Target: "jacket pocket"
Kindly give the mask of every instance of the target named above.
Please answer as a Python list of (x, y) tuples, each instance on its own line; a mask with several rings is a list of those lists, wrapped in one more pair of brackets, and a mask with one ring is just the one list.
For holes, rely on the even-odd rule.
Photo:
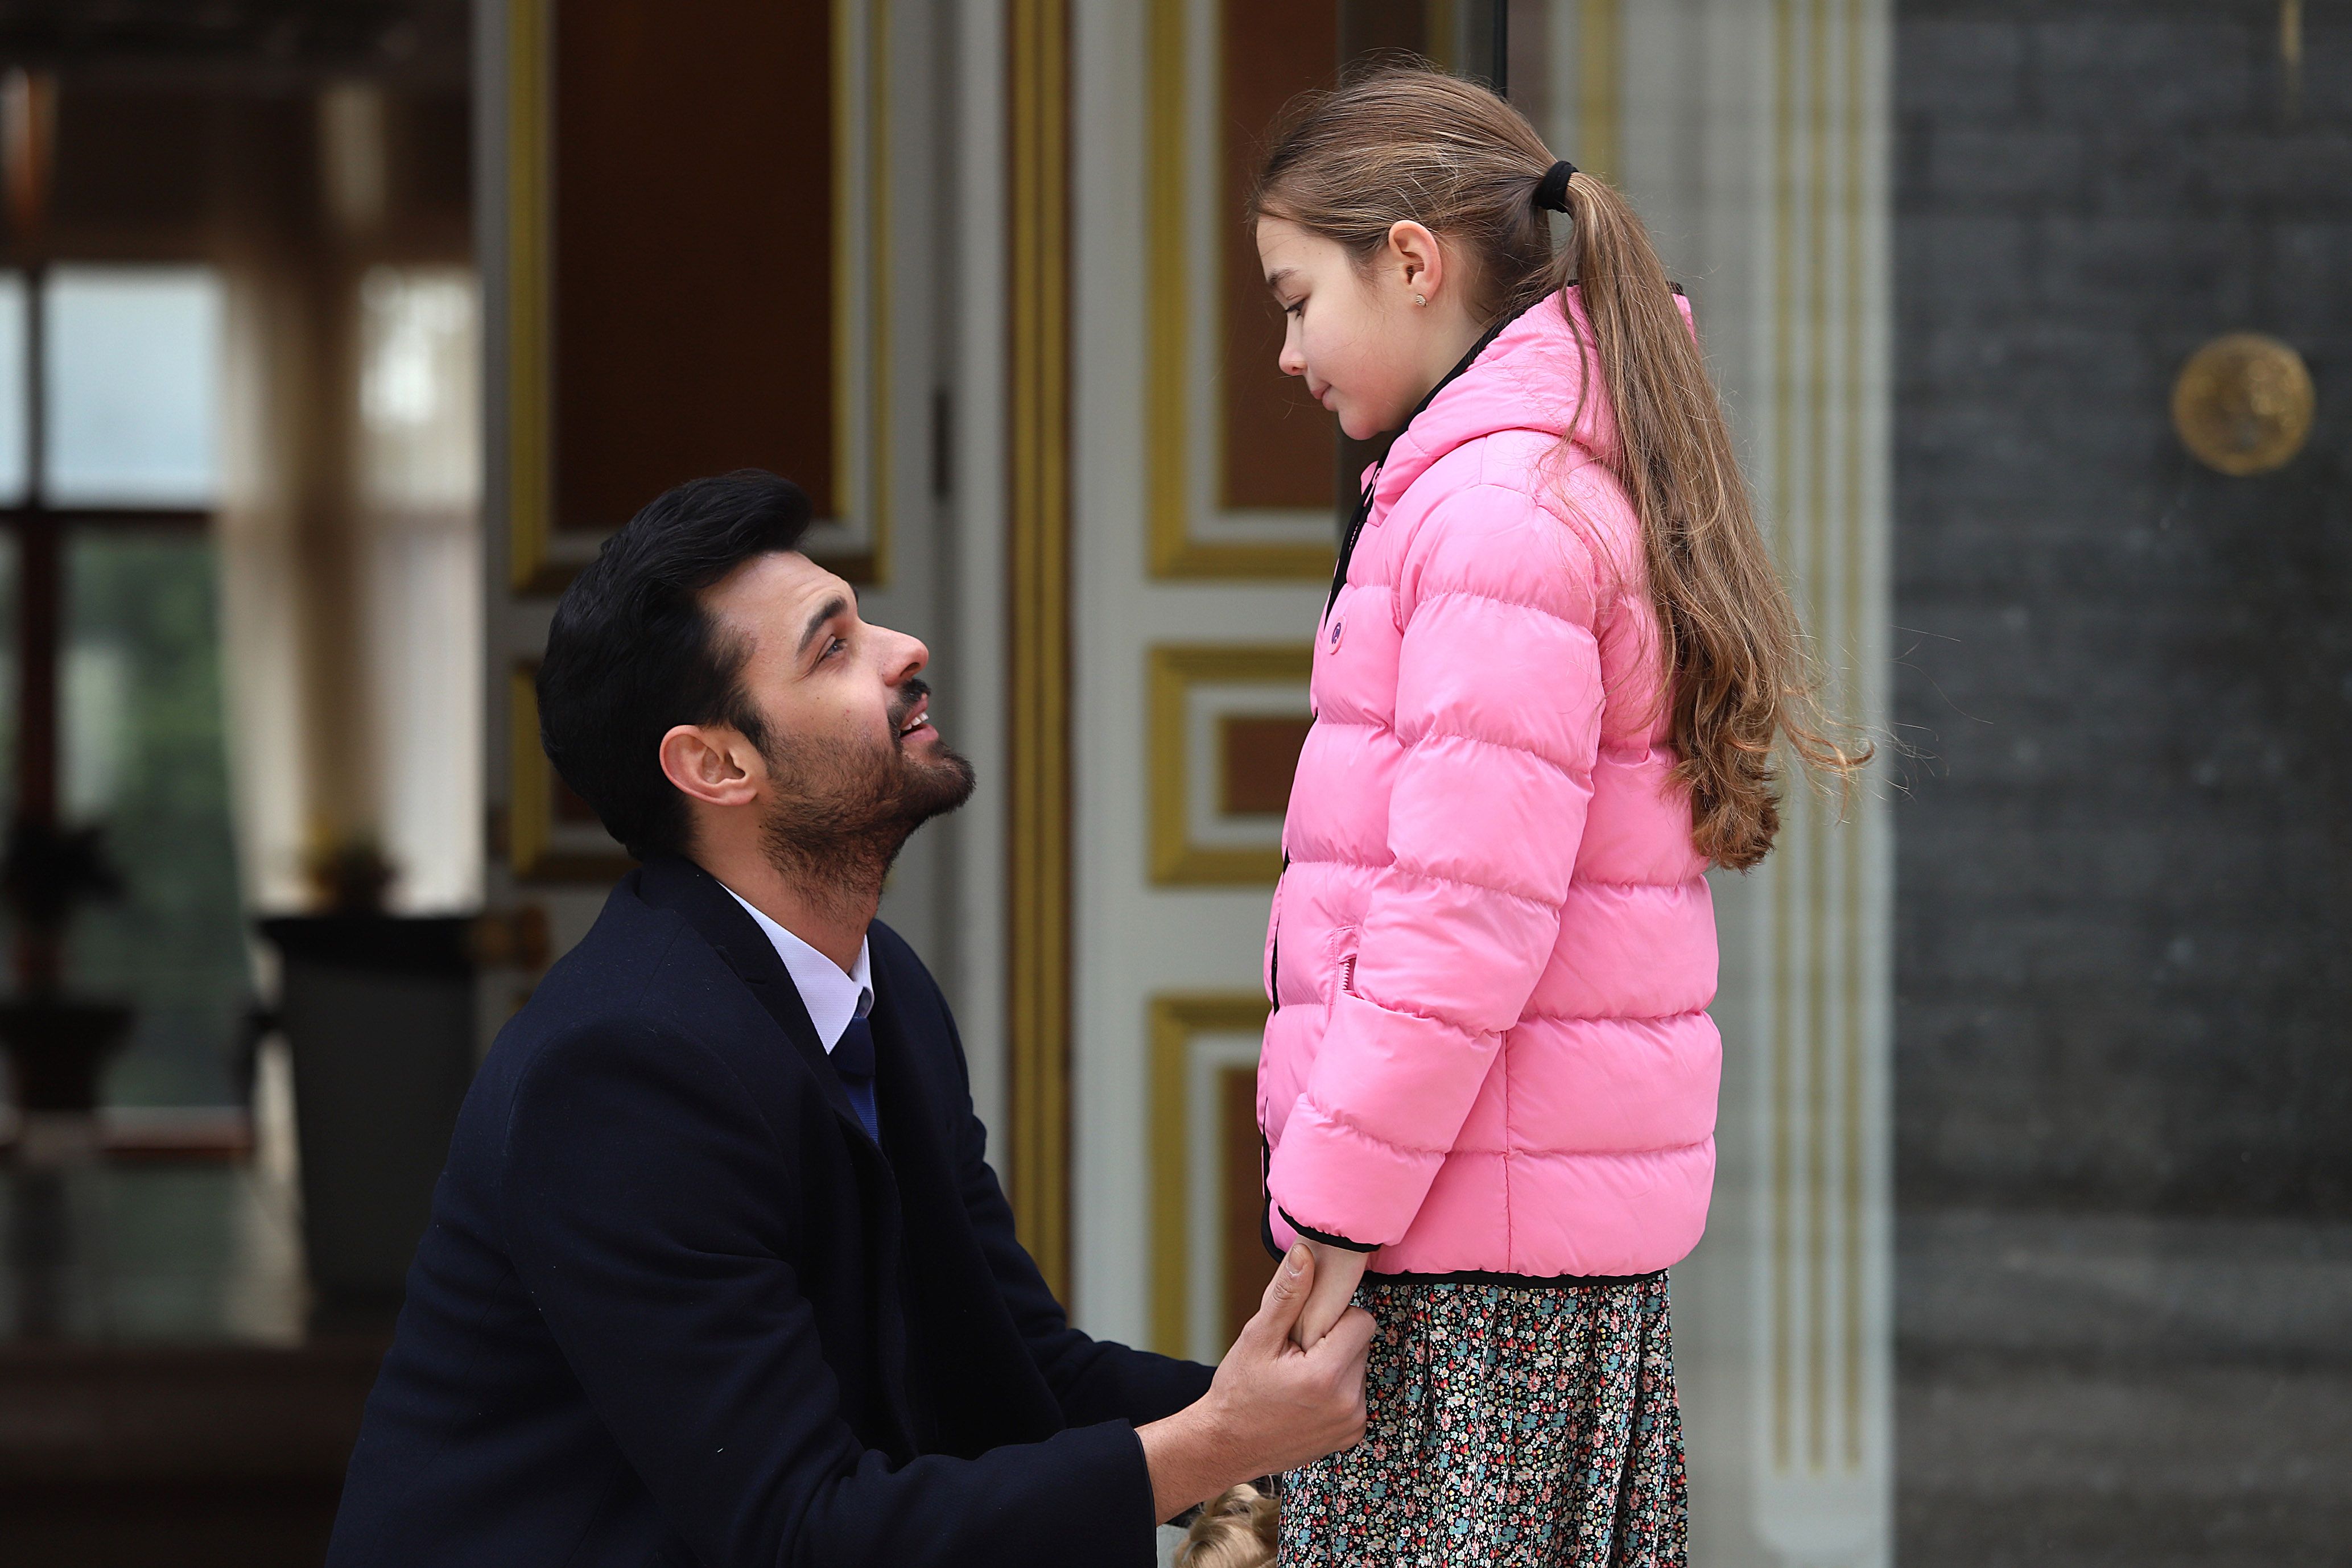
[(1268, 930), (1264, 958), (1265, 993), (1269, 1004), (1269, 1013), (1278, 1011), (1281, 1005), (1278, 967), (1280, 910), (1284, 882), (1286, 879), (1288, 859), (1286, 854), (1282, 874), (1278, 876), (1270, 904)]
[(1324, 973), (1328, 977), (1324, 999), (1328, 1005), (1335, 1005), (1340, 994), (1354, 995), (1354, 975), (1360, 939), (1360, 929), (1357, 924), (1336, 927), (1328, 939)]

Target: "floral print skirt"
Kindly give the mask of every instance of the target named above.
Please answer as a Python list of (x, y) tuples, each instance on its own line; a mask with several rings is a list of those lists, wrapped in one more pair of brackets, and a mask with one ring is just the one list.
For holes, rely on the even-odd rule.
[(1473, 1564), (1533, 1568), (1685, 1568), (1686, 1523), (1684, 1447), (1672, 1366), (1667, 1283), (1664, 1275), (1578, 1286), (1366, 1280), (1356, 1300), (1377, 1322), (1367, 1367), (1368, 1431), (1359, 1446), (1286, 1476), (1279, 1499), (1282, 1568), (1369, 1564), (1446, 1568)]

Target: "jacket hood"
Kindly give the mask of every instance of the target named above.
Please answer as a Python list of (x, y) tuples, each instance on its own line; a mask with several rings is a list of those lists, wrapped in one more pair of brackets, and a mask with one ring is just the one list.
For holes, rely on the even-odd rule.
[[(1507, 325), (1468, 367), (1445, 384), (1397, 437), (1379, 471), (1368, 523), (1376, 524), (1415, 479), (1446, 454), (1469, 442), (1510, 430), (1570, 439), (1591, 458), (1606, 462), (1615, 451), (1616, 431), (1606, 387), (1592, 356), (1592, 330), (1576, 284), (1559, 294), (1546, 295)], [(1675, 300), (1689, 322), (1689, 300), (1678, 292)], [(1368, 467), (1363, 479), (1370, 482), (1375, 470)]]

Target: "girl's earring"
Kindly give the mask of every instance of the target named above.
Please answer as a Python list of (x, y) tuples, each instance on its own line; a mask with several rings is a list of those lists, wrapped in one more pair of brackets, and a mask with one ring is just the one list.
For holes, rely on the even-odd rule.
[(1414, 302), (1417, 307), (1423, 307), (1426, 305), (1425, 296), (1416, 293), (1413, 297)]

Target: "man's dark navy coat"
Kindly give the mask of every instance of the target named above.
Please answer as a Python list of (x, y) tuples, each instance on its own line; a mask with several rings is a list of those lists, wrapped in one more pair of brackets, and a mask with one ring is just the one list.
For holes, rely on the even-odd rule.
[(367, 1407), (330, 1552), (331, 1566), (817, 1565), (1149, 1564), (1154, 1549), (1152, 1493), (1135, 1426), (1176, 1411), (1206, 1391), (1209, 1369), (1092, 1341), (1073, 1330), (1014, 1237), (1010, 1211), (986, 1163), (961, 1047), (942, 995), (908, 944), (877, 922), (870, 931), (880, 1148), (863, 1132), (774, 948), (718, 882), (688, 861), (665, 858), (626, 878), (583, 942), (553, 969), (494, 1046), (465, 1105), (391, 1351)]

